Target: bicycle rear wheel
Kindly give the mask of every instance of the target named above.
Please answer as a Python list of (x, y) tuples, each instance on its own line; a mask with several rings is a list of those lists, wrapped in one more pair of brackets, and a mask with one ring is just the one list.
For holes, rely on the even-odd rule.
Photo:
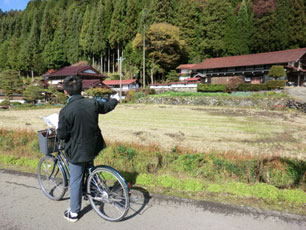
[(64, 175), (63, 169), (59, 166), (59, 164), (57, 160), (54, 156), (46, 155), (40, 161), (38, 167), (38, 180), (42, 190), (45, 195), (49, 198), (53, 200), (61, 200), (64, 195), (66, 191), (67, 187), (67, 181)]
[(110, 167), (104, 166), (100, 166), (93, 171), (88, 177), (87, 186), (88, 197), (91, 205), (98, 215), (106, 220), (111, 221), (119, 221), (123, 219), (127, 213), (129, 208), (129, 190), (127, 185), (125, 181), (119, 173), (114, 169)]

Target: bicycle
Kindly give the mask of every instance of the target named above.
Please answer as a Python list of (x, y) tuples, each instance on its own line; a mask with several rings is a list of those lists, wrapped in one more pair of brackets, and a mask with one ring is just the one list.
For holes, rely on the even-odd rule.
[[(89, 165), (84, 174), (84, 182), (87, 190), (82, 194), (89, 200), (92, 207), (98, 215), (106, 220), (115, 222), (123, 219), (128, 212), (130, 203), (129, 188), (125, 180), (119, 172), (110, 166), (102, 165), (95, 166)], [(68, 164), (64, 154), (62, 145), (56, 138), (56, 131), (53, 129), (44, 130), (38, 131), (40, 149), (45, 155), (41, 159), (38, 165), (38, 181), (43, 192), (49, 199), (56, 200), (61, 200), (64, 196), (68, 188), (70, 174)]]

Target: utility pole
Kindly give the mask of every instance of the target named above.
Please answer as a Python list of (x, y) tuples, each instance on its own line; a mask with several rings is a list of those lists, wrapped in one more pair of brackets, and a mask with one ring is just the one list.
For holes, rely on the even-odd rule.
[(145, 26), (144, 24), (143, 33), (143, 88), (145, 88)]
[(147, 6), (145, 6), (143, 10), (141, 18), (141, 22), (143, 29), (142, 33), (143, 45), (143, 71), (142, 75), (143, 79), (143, 88), (145, 88), (146, 84), (146, 73), (145, 75), (146, 71), (146, 66), (145, 68), (146, 64), (145, 51), (146, 46), (145, 39), (146, 28), (147, 20)]
[(122, 103), (122, 63), (125, 58), (121, 57), (119, 58), (118, 59), (119, 63), (119, 67), (120, 81), (120, 89), (119, 93), (120, 99), (120, 103)]

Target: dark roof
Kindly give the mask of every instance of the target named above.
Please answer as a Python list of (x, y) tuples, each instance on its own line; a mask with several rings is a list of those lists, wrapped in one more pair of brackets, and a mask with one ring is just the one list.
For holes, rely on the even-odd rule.
[[(102, 78), (102, 77), (106, 78), (107, 77), (103, 75), (99, 73), (99, 72), (89, 65), (79, 65), (77, 66), (71, 66), (65, 67), (53, 72), (45, 74), (44, 76), (53, 77), (72, 76), (89, 76)], [(90, 70), (94, 72), (95, 73), (87, 73), (83, 71)]]
[(230, 67), (247, 66), (262, 65), (275, 64), (279, 64), (293, 62), (297, 62), (306, 52), (306, 48), (302, 48), (298, 49), (295, 49), (280, 51), (271, 52), (254, 54), (235, 56), (217, 58), (213, 58), (207, 59), (191, 68), (195, 70), (200, 69), (206, 69), (225, 68)]
[(87, 89), (95, 87), (103, 87), (103, 83), (99, 80), (83, 80), (82, 83), (82, 87), (83, 89)]

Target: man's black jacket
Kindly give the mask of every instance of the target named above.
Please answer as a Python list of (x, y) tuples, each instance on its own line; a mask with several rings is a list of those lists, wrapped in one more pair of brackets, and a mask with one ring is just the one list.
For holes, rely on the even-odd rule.
[(105, 146), (105, 143), (98, 125), (98, 118), (99, 114), (104, 114), (113, 110), (118, 103), (116, 99), (111, 99), (107, 102), (100, 102), (93, 99), (87, 99), (80, 95), (73, 95), (69, 100), (68, 104), (60, 111), (59, 118), (59, 123), (57, 133), (58, 138), (61, 140), (65, 140), (65, 154), (69, 162), (76, 163), (92, 161)]

